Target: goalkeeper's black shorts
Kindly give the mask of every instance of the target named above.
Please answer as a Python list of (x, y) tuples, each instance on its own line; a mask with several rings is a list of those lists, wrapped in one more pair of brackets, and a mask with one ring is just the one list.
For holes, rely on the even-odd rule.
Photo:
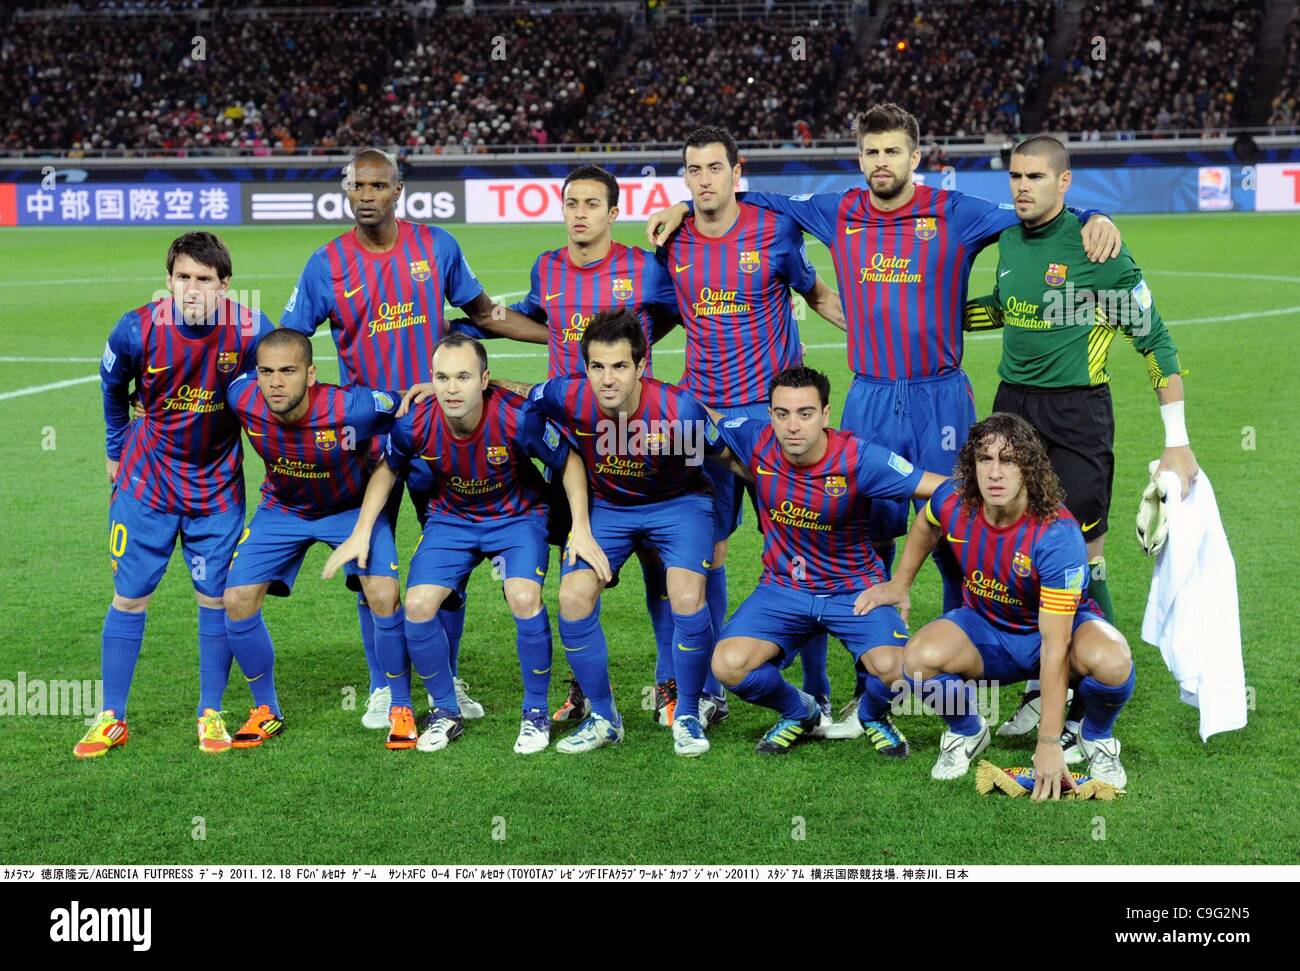
[(1002, 381), (999, 386), (994, 401), (994, 411), (1014, 413), (1024, 418), (1037, 429), (1066, 495), (1065, 505), (1080, 524), (1087, 542), (1106, 534), (1114, 471), (1114, 417), (1109, 386), (1042, 389)]

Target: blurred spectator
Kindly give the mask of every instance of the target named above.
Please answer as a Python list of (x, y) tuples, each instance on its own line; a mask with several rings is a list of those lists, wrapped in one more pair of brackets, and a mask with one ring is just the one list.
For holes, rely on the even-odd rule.
[(1297, 9), (1288, 26), (1284, 42), (1283, 59), (1284, 68), (1279, 93), (1272, 101), (1268, 124), (1288, 132), (1295, 132), (1300, 125), (1300, 9)]

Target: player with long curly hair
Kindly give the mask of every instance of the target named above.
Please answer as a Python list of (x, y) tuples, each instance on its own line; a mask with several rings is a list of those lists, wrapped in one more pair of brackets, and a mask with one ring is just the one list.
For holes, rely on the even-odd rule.
[(909, 590), (922, 563), (943, 536), (952, 547), (963, 571), (963, 604), (923, 627), (909, 640), (904, 653), (904, 677), (925, 702), (947, 722), (933, 779), (959, 779), (990, 742), (990, 728), (975, 706), (975, 681), (992, 688), (1036, 677), (1042, 682), (1042, 715), (1034, 757), (1036, 799), (1056, 798), (1074, 785), (1061, 742), (1068, 686), (1073, 682), (1085, 705), (1079, 744), (1091, 776), (1124, 788), (1126, 777), (1112, 729), (1121, 708), (1133, 693), (1134, 669), (1126, 641), (1089, 597), (1086, 549), (1079, 524), (1062, 503), (1063, 492), (1035, 430), (1022, 417), (997, 412), (973, 426), (955, 464), (955, 477), (940, 484), (912, 526), (899, 567), (889, 583), (869, 588), (859, 598), (855, 609), (864, 614), (881, 605), (896, 605), (906, 620), (910, 607)]

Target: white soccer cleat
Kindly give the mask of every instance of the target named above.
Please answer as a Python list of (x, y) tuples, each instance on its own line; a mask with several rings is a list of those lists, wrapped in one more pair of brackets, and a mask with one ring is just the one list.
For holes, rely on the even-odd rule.
[(532, 709), (524, 715), (514, 747), (514, 753), (528, 755), (544, 751), (548, 748), (550, 739), (550, 720), (546, 712), (540, 709)]
[(859, 716), (858, 698), (852, 703), (846, 710), (842, 710), (841, 717), (825, 730), (825, 738), (839, 740), (851, 740), (859, 738), (866, 733)]
[(703, 726), (697, 717), (682, 715), (675, 718), (672, 727), (675, 754), (686, 757), (697, 757), (709, 751), (711, 746), (705, 734)]
[(417, 741), (416, 750), (423, 752), (435, 752), (444, 749), (464, 733), (463, 718), (445, 713), (435, 713), (436, 715)]
[(959, 735), (947, 730), (942, 733), (940, 741), (941, 753), (931, 772), (932, 778), (938, 780), (952, 780), (960, 778), (968, 772), (971, 762), (989, 746), (991, 734), (989, 727), (980, 715), (980, 730), (975, 736), (967, 736)]
[(621, 721), (617, 726), (605, 718), (593, 713), (583, 720), (575, 730), (556, 744), (557, 751), (567, 754), (584, 753), (621, 742), (624, 737), (624, 727)]
[(1081, 729), (1081, 723), (1066, 721), (1061, 739), (1064, 757), (1067, 765), (1074, 765), (1086, 761), (1079, 745), (1079, 740)]
[(391, 687), (382, 687), (371, 692), (367, 705), (366, 711), (361, 720), (363, 727), (373, 730), (389, 728), (389, 713), (391, 705)]
[(1120, 742), (1113, 737), (1089, 742), (1080, 735), (1078, 742), (1080, 750), (1089, 763), (1087, 774), (1094, 779), (1110, 784), (1120, 790), (1126, 787), (1127, 775), (1120, 761)]
[(1039, 691), (1032, 691), (1024, 694), (1013, 716), (1001, 725), (996, 732), (998, 737), (1022, 737), (1032, 732), (1038, 727), (1041, 717), (1041, 697)]
[(457, 701), (463, 717), (468, 720), (480, 719), (485, 717), (485, 710), (482, 704), (474, 700), (469, 696), (467, 683), (463, 679), (455, 678), (454, 682)]

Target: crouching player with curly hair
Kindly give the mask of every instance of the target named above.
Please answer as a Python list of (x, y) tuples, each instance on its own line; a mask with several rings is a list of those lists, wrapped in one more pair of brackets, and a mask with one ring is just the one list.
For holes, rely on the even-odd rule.
[(920, 629), (907, 643), (903, 660), (905, 676), (919, 696), (946, 720), (939, 757), (931, 773), (934, 779), (959, 779), (989, 743), (990, 728), (976, 709), (973, 682), (1013, 683), (1036, 677), (1042, 681), (1042, 715), (1034, 757), (1036, 799), (1058, 798), (1065, 788), (1075, 789), (1061, 745), (1067, 688), (1073, 683), (1086, 704), (1080, 741), (1092, 777), (1123, 788), (1127, 780), (1112, 731), (1119, 712), (1132, 694), (1135, 675), (1128, 644), (1088, 596), (1087, 552), (1079, 525), (1063, 504), (1063, 492), (1035, 430), (1022, 417), (997, 412), (973, 426), (957, 460), (954, 476), (936, 489), (909, 533), (901, 564), (890, 582), (869, 588), (857, 599), (859, 613), (892, 604), (906, 617), (910, 606), (908, 592), (924, 560), (945, 535), (963, 570), (963, 604)]

